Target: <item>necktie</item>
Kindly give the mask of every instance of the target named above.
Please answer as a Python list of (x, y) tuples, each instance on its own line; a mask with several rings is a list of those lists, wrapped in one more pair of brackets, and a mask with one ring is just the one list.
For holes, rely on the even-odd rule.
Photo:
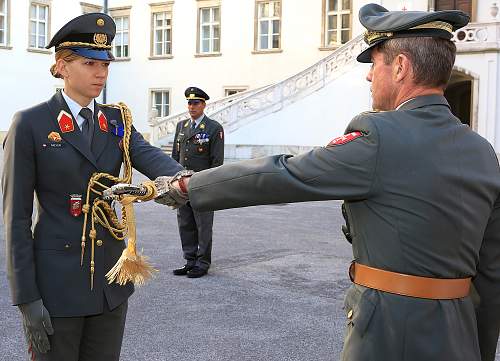
[(83, 123), (82, 124), (82, 134), (89, 145), (90, 146), (92, 142), (93, 130), (93, 122), (92, 111), (88, 108), (82, 108), (79, 113), (79, 115), (83, 117), (85, 119)]
[(196, 122), (194, 121), (192, 121), (192, 125), (191, 126), (192, 130), (195, 130), (196, 126)]

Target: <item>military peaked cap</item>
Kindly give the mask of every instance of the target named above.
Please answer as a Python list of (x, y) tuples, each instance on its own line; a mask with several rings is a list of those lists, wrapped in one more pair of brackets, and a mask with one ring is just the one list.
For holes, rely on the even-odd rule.
[(116, 31), (116, 27), (115, 23), (111, 17), (103, 13), (89, 13), (76, 17), (63, 26), (54, 36), (46, 48), (55, 47), (56, 51), (63, 49), (69, 49), (76, 54), (86, 58), (101, 60), (115, 60), (111, 52), (111, 44), (114, 38)]
[(364, 35), (364, 40), (370, 46), (357, 56), (357, 61), (364, 63), (371, 63), (371, 52), (376, 45), (384, 41), (395, 38), (422, 37), (436, 37), (450, 40), (452, 37), (452, 32), (466, 25), (469, 21), (469, 15), (459, 10), (439, 11), (432, 12), (418, 11), (389, 11), (385, 8), (377, 4), (367, 4), (360, 8), (359, 13), (359, 18), (360, 22), (367, 30)]
[(196, 87), (190, 87), (185, 90), (185, 96), (188, 101), (191, 100), (201, 100), (206, 101), (210, 99), (210, 97), (202, 90)]

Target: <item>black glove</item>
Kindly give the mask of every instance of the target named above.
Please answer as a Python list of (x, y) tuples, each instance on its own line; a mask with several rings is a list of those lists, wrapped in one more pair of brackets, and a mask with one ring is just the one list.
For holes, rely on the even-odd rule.
[(23, 317), (23, 326), (27, 342), (34, 350), (40, 353), (47, 353), (50, 349), (50, 345), (48, 335), (52, 335), (54, 333), (51, 321), (50, 316), (41, 299), (28, 303), (18, 305)]

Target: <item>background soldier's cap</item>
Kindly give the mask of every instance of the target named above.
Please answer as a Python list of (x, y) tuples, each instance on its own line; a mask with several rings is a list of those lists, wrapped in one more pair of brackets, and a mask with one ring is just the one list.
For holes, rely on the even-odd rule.
[(384, 41), (395, 38), (422, 37), (436, 37), (450, 40), (452, 37), (452, 32), (466, 25), (469, 21), (469, 15), (459, 10), (437, 11), (433, 12), (415, 11), (389, 11), (385, 8), (377, 4), (367, 4), (360, 8), (359, 13), (359, 18), (360, 22), (367, 30), (364, 35), (364, 40), (370, 46), (357, 56), (357, 61), (364, 63), (371, 63), (371, 52), (376, 45)]
[(185, 90), (185, 96), (188, 101), (191, 100), (199, 100), (206, 101), (210, 99), (210, 97), (202, 90), (196, 87), (190, 87)]
[(76, 17), (63, 26), (54, 36), (46, 48), (55, 47), (56, 51), (63, 49), (69, 49), (76, 54), (86, 58), (109, 61), (115, 59), (111, 52), (111, 44), (114, 38), (116, 31), (116, 27), (115, 23), (111, 17), (103, 13), (89, 13)]

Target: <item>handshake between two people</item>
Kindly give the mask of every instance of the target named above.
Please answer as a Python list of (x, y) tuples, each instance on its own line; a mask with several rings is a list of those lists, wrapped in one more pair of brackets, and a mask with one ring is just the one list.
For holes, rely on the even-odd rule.
[(149, 181), (138, 185), (123, 183), (119, 183), (107, 189), (103, 193), (103, 199), (108, 200), (119, 200), (125, 196), (143, 196), (151, 192), (149, 188), (153, 187), (154, 201), (160, 204), (176, 209), (187, 203), (188, 197), (187, 186), (189, 182), (189, 178), (195, 173), (190, 170), (181, 170), (173, 176), (163, 176), (157, 177), (153, 182)]

